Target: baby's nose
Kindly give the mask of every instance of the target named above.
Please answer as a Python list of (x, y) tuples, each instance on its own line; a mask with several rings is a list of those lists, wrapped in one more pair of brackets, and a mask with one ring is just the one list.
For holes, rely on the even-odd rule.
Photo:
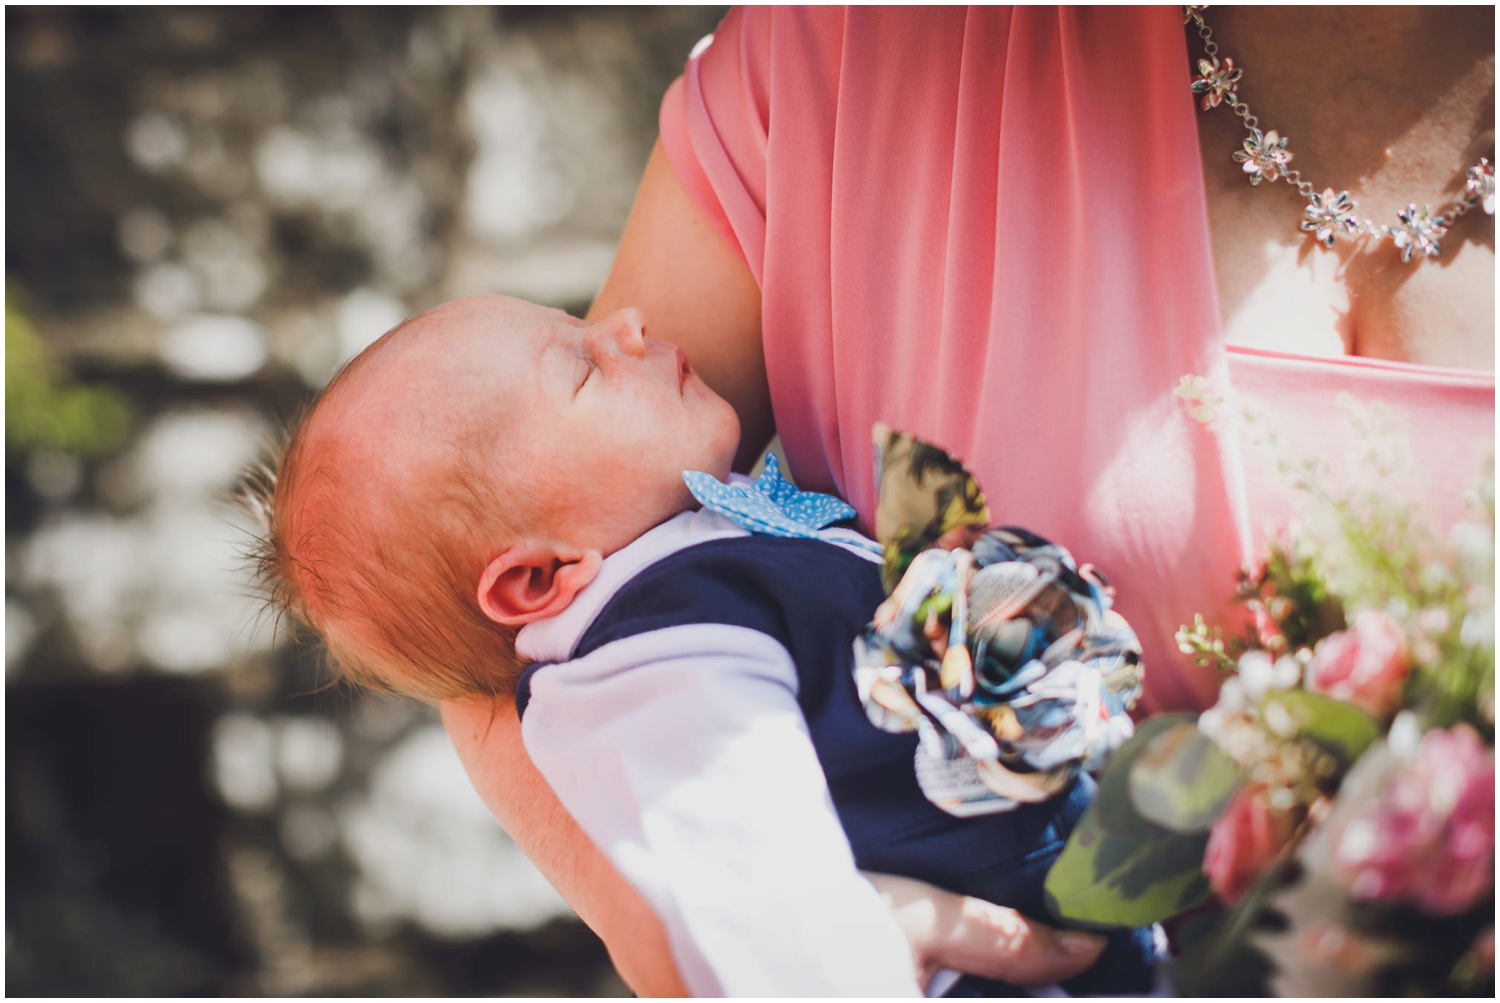
[(610, 339), (622, 354), (639, 358), (644, 357), (646, 353), (645, 336), (646, 318), (642, 311), (633, 307), (627, 307), (616, 311), (594, 324), (590, 331), (591, 336)]

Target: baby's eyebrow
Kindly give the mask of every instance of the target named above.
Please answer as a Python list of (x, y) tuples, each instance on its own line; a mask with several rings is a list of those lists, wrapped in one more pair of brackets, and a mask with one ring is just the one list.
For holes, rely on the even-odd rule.
[(549, 355), (561, 354), (566, 357), (577, 358), (583, 354), (581, 342), (575, 339), (569, 339), (555, 334), (549, 337), (542, 351), (542, 357), (545, 358)]
[[(571, 374), (579, 360), (586, 360), (580, 341), (569, 339), (556, 333), (548, 338), (539, 355), (539, 363), (546, 368), (557, 370), (560, 379), (572, 380)], [(561, 357), (568, 365), (565, 371), (560, 363), (549, 361), (555, 357)]]

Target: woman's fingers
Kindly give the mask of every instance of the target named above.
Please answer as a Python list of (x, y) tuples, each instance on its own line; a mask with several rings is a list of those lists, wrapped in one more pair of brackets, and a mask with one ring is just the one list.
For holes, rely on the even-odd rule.
[(942, 966), (1020, 986), (1045, 985), (1071, 978), (1091, 966), (1104, 949), (1107, 940), (1101, 935), (1076, 930), (1059, 930), (1032, 920), (1011, 909), (966, 896), (959, 907), (959, 916), (946, 937), (950, 945)]
[(1031, 920), (1014, 910), (970, 897), (957, 895), (916, 880), (886, 875), (867, 875), (897, 919), (912, 946), (919, 984), (926, 985), (936, 970), (947, 968), (1020, 986), (1046, 985), (1070, 978), (1091, 966), (1105, 947), (1104, 937), (1081, 931), (1058, 930)]

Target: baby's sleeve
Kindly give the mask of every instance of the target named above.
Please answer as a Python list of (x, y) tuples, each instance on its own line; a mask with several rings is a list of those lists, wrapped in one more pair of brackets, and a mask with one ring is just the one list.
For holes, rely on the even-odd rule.
[(532, 675), (521, 729), (526, 749), (570, 813), (662, 918), (684, 984), (696, 996), (917, 996), (909, 945), (872, 887), (857, 871), (796, 699), (797, 673), (784, 646), (761, 632), (717, 623), (664, 628), (614, 641), (576, 660), (544, 667)]

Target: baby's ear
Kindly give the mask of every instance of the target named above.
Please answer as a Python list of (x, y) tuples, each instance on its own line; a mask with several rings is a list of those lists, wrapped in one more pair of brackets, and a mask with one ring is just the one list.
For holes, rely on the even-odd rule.
[(515, 544), (493, 559), (482, 573), (478, 586), (477, 599), (484, 614), (495, 622), (508, 625), (519, 625), (557, 615), (569, 606), (576, 595), (596, 577), (602, 564), (602, 556), (599, 551), (563, 547), (548, 541), (527, 540)]

